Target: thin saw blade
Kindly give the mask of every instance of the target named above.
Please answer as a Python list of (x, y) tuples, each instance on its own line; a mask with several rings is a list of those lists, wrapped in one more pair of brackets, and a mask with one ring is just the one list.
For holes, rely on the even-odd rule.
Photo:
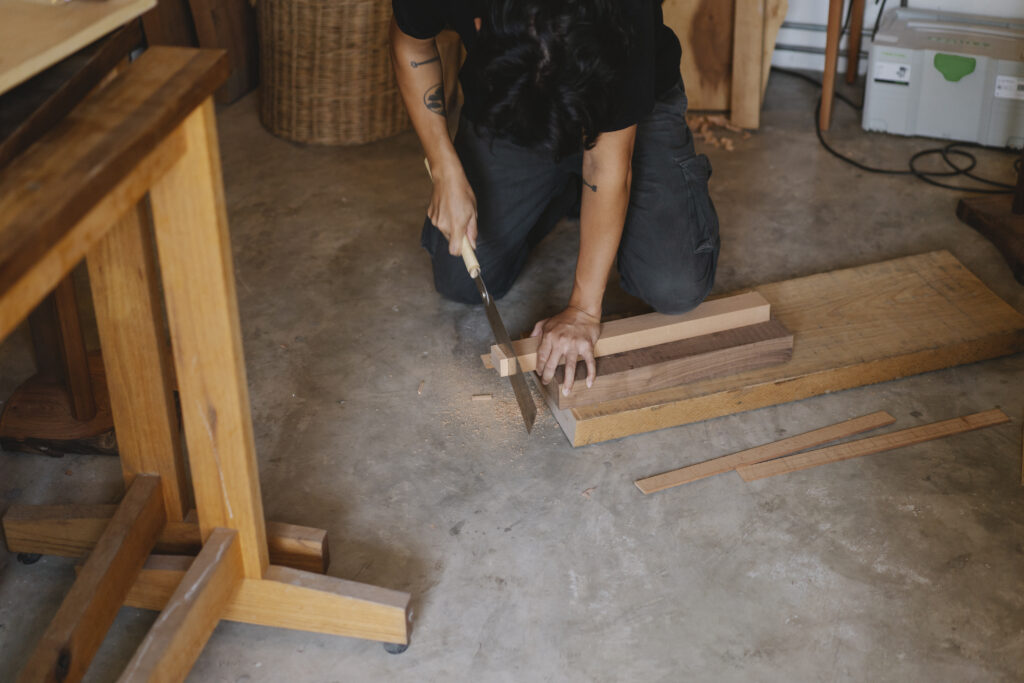
[[(485, 307), (487, 317), (498, 346), (508, 358), (517, 358), (512, 348), (510, 336), (484, 283), (479, 273), (474, 279)], [(536, 418), (536, 407), (522, 372), (517, 371), (508, 376), (523, 418), (528, 433), (530, 432)]]

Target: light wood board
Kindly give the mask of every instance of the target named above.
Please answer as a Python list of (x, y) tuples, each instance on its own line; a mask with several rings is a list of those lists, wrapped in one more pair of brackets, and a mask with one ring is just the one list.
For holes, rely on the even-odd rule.
[(867, 438), (764, 462), (740, 466), (736, 468), (741, 477), (747, 482), (778, 475), (807, 469), (820, 465), (896, 449), (987, 427), (1010, 422), (1009, 417), (999, 409), (986, 411)]
[(544, 388), (563, 409), (629, 396), (707, 378), (726, 375), (785, 362), (792, 357), (793, 336), (780, 322), (771, 321), (596, 358), (597, 375), (591, 387), (586, 386), (587, 369), (585, 363), (577, 363), (574, 386), (568, 395), (562, 395), (561, 386), (564, 379), (564, 366), (559, 368), (551, 382)]
[(785, 365), (690, 384), (590, 406), (554, 413), (573, 446), (579, 446), (793, 401), (827, 393), (1024, 351), (1024, 317), (991, 291), (947, 251), (939, 251), (760, 286), (756, 288), (771, 304), (772, 312), (795, 336), (794, 355)]
[(101, 1), (75, 0), (53, 4), (23, 0), (0, 0), (0, 94), (5, 92), (142, 14), (156, 5), (156, 0), (105, 0)]
[(727, 455), (634, 481), (636, 485), (644, 494), (649, 494), (733, 470), (740, 466), (767, 461), (850, 436), (895, 423), (895, 418), (884, 410), (838, 423)]

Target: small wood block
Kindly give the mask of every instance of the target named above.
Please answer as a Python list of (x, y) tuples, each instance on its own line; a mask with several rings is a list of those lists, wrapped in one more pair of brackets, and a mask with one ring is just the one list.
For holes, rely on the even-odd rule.
[(1007, 261), (1015, 278), (1019, 283), (1024, 284), (1024, 214), (1016, 214), (1012, 213), (1013, 197), (1009, 195), (988, 195), (980, 197), (973, 197), (960, 200), (957, 207), (958, 218), (990, 240)]
[[(11, 506), (3, 516), (2, 523), (7, 546), (10, 552), (43, 554), (70, 557), (86, 557), (93, 548), (116, 511), (117, 505), (16, 505)], [(326, 573), (330, 561), (327, 534), (325, 530), (279, 522), (268, 521), (266, 527), (270, 561), (275, 564), (318, 573)], [(202, 544), (198, 521), (189, 519), (182, 522), (168, 522), (160, 534), (155, 547), (156, 552), (167, 554), (187, 554), (194, 555), (200, 551)]]
[[(245, 579), (228, 604), (222, 618), (239, 622), (361, 638), (396, 644), (407, 644), (409, 635), (409, 594), (337, 578), (271, 565), (264, 579)], [(188, 567), (191, 558), (154, 555), (148, 561), (129, 592), (125, 605), (146, 609), (162, 610)]]
[(0, 413), (0, 448), (10, 452), (22, 452), (58, 456), (66, 454), (88, 454), (117, 455), (117, 447), (102, 357), (98, 352), (89, 354), (88, 362), (93, 394), (98, 409), (90, 420), (80, 421), (74, 419), (67, 389), (60, 382), (37, 375), (32, 377), (16, 389)]
[(738, 452), (635, 481), (636, 486), (645, 494), (649, 494), (733, 470), (742, 465), (757, 463), (788, 455), (799, 451), (894, 423), (896, 419), (884, 410), (873, 413)]
[(74, 681), (81, 680), (147, 558), (165, 521), (159, 477), (139, 474), (135, 479), (71, 588), (19, 677), (19, 683), (33, 683), (37, 681)]
[(702, 379), (732, 374), (787, 362), (793, 354), (793, 336), (780, 322), (773, 320), (767, 322), (596, 358), (597, 376), (591, 388), (586, 387), (587, 368), (584, 362), (577, 363), (574, 386), (568, 396), (562, 395), (561, 386), (564, 376), (564, 366), (558, 369), (552, 381), (544, 387), (557, 401), (561, 410), (652, 391)]
[[(654, 313), (609, 321), (602, 324), (599, 338), (594, 350), (596, 356), (605, 356), (730, 329), (769, 321), (771, 314), (770, 305), (763, 296), (755, 292), (747, 293), (706, 301), (690, 312), (679, 315), (666, 315)], [(522, 373), (536, 370), (536, 355), (540, 338), (531, 337), (511, 343), (517, 358), (508, 358), (496, 345), (491, 347), (491, 361), (502, 377), (512, 374), (517, 363)]]
[(771, 303), (773, 313), (799, 340), (790, 363), (687, 384), (556, 413), (562, 427), (574, 447), (750, 410), (1024, 351), (1024, 316), (1001, 299), (946, 251), (939, 251), (758, 286), (757, 290)]
[(737, 471), (746, 482), (786, 473), (798, 471), (825, 464), (895, 449), (949, 436), (1009, 422), (1009, 417), (1000, 410), (995, 409), (987, 411), (898, 431), (764, 462), (736, 467)]
[(181, 580), (164, 608), (119, 679), (120, 683), (147, 683), (183, 681), (218, 623), (229, 601), (242, 582), (242, 563), (237, 531), (216, 527)]

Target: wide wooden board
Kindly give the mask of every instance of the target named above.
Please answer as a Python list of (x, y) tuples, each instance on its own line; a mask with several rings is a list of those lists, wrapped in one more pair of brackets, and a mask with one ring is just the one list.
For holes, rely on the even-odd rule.
[(703, 381), (555, 414), (574, 447), (726, 415), (1024, 351), (1024, 316), (998, 297), (947, 251), (939, 251), (760, 286), (756, 288), (771, 304), (773, 314), (795, 334), (793, 359), (784, 365)]
[(577, 363), (574, 386), (568, 395), (562, 395), (561, 385), (564, 380), (564, 366), (559, 367), (552, 381), (544, 387), (562, 409), (593, 404), (608, 400), (625, 397), (702, 379), (736, 373), (788, 361), (792, 357), (793, 335), (777, 320), (770, 321), (597, 358), (596, 363), (597, 376), (590, 388), (586, 386), (587, 369), (585, 363)]

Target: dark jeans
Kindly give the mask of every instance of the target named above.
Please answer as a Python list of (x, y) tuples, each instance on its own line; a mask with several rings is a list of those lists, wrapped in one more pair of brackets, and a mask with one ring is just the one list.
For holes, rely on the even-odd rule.
[[(707, 188), (711, 170), (707, 156), (695, 154), (692, 135), (685, 121), (686, 97), (681, 84), (660, 96), (651, 114), (638, 124), (633, 158), (630, 201), (617, 259), (622, 288), (663, 313), (682, 313), (695, 307), (707, 296), (713, 284), (719, 248), (718, 219)], [(479, 233), (476, 251), (488, 289), (498, 299), (509, 290), (526, 262), (528, 253), (580, 199), (582, 153), (559, 161), (506, 141), (479, 136), (471, 124), (461, 125), (454, 144), (477, 199)], [(444, 297), (466, 303), (479, 303), (479, 295), (460, 258), (450, 256), (444, 236), (427, 219), (422, 230), (422, 243), (432, 257), (435, 286)]]

